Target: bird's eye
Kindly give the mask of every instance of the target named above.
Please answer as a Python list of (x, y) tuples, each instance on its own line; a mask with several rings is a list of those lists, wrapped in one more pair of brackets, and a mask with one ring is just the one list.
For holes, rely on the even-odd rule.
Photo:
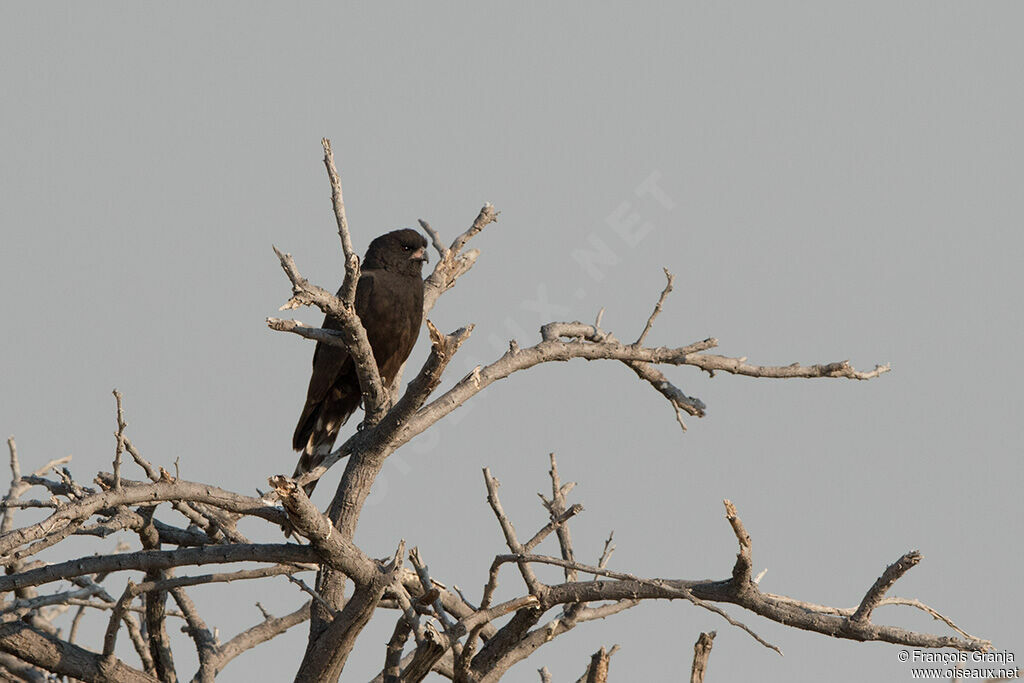
[(410, 251), (411, 247), (408, 245), (403, 245), (402, 247), (404, 251)]

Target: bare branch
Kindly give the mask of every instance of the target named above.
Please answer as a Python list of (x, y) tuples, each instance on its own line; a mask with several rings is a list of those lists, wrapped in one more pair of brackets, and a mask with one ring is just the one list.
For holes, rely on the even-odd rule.
[(340, 178), (335, 165), (333, 153), (329, 139), (323, 137), (322, 144), (325, 153), (324, 162), (332, 189), (332, 202), (346, 264), (346, 275), (341, 297), (348, 308), (354, 304), (355, 289), (360, 275), (358, 255), (354, 251), (348, 227)]
[(430, 237), (435, 250), (438, 252), (439, 258), (443, 260), (447, 255), (449, 250), (444, 245), (439, 233), (431, 227), (429, 223), (423, 219), (419, 219), (418, 221), (421, 227)]
[(37, 482), (29, 480), (37, 480), (41, 478), (52, 469), (56, 467), (71, 461), (71, 455), (49, 461), (42, 467), (38, 469), (31, 475), (22, 478), (17, 452), (17, 447), (13, 436), (7, 440), (10, 456), (10, 466), (12, 473), (12, 481), (8, 493), (3, 497), (4, 514), (0, 523), (0, 535), (6, 534), (13, 528), (13, 509), (18, 498)]
[[(140, 625), (131, 612), (133, 608), (127, 608), (122, 619), (127, 630), (132, 643), (147, 673), (155, 676), (156, 669), (153, 660), (141, 631)], [(106, 602), (96, 604), (92, 601), (73, 598), (68, 599), (68, 606), (78, 604), (83, 609), (87, 607), (99, 609), (114, 609), (117, 605), (113, 597), (104, 590), (97, 591), (97, 597)], [(95, 579), (85, 576), (71, 577), (71, 581), (77, 585), (86, 588), (99, 585), (106, 577), (106, 573), (96, 574)], [(69, 635), (68, 643), (72, 642), (73, 638)], [(177, 613), (168, 613), (173, 616), (177, 616)], [(142, 612), (141, 608), (133, 611)], [(75, 615), (77, 620), (79, 615)]]
[(733, 570), (733, 581), (738, 591), (746, 591), (751, 579), (752, 558), (751, 553), (751, 539), (738, 515), (735, 507), (732, 502), (727, 499), (723, 501), (726, 511), (726, 516), (738, 540), (740, 548)]
[(400, 669), (403, 650), (411, 630), (408, 621), (403, 618), (398, 618), (392, 636), (387, 643), (385, 661), (383, 672), (383, 683), (400, 683)]
[(74, 599), (86, 599), (102, 591), (102, 586), (96, 584), (72, 591), (66, 591), (58, 593), (30, 598), (22, 598), (5, 604), (0, 611), (0, 615), (16, 612), (26, 612), (50, 605), (65, 604)]
[(539, 600), (533, 595), (520, 596), (490, 608), (478, 610), (463, 619), (453, 628), (454, 632), (459, 633), (472, 629), (506, 615), (527, 608), (539, 606)]
[(620, 648), (616, 644), (610, 651), (606, 651), (603, 646), (592, 656), (591, 661), (584, 676), (579, 679), (576, 683), (607, 683), (610, 658)]
[(169, 591), (185, 616), (187, 627), (187, 632), (194, 641), (200, 665), (195, 677), (200, 683), (212, 683), (216, 674), (213, 658), (217, 651), (216, 639), (199, 614), (194, 604), (182, 587), (175, 587)]
[(323, 328), (310, 327), (297, 320), (286, 320), (272, 317), (268, 317), (266, 321), (269, 328), (278, 331), (290, 332), (307, 339), (334, 346), (347, 347), (344, 336), (340, 331)]
[[(490, 203), (486, 203), (481, 209), (470, 228), (456, 238), (441, 257), (431, 274), (425, 279), (424, 304), (424, 317), (430, 312), (440, 295), (455, 285), (456, 280), (473, 266), (479, 252), (471, 249), (463, 254), (462, 250), (469, 241), (489, 224), (496, 221), (499, 214)], [(421, 225), (434, 239), (434, 235), (421, 220)], [(435, 246), (441, 240), (438, 236)]]
[(269, 480), (281, 499), (289, 516), (289, 520), (297, 532), (308, 538), (327, 563), (338, 568), (355, 581), (364, 584), (378, 581), (381, 571), (376, 563), (365, 555), (359, 548), (341, 536), (327, 517), (321, 513), (309, 500), (302, 488), (292, 480), (281, 475), (276, 475)]
[[(552, 484), (552, 497), (550, 502), (545, 501), (545, 505), (553, 519), (559, 518), (567, 509), (566, 496), (576, 483), (570, 483), (563, 486), (559, 476), (555, 453), (549, 453), (550, 467), (549, 474)], [(557, 534), (563, 560), (570, 562), (575, 562), (570, 531), (568, 525), (563, 523), (557, 526)], [(575, 581), (577, 577), (576, 571), (568, 567), (565, 571), (566, 581)]]
[(630, 347), (617, 343), (579, 343), (560, 341), (558, 333), (567, 334), (578, 328), (589, 330), (594, 328), (577, 323), (561, 323), (544, 327), (545, 336), (554, 335), (532, 347), (510, 350), (492, 364), (475, 370), (466, 376), (453, 387), (417, 412), (394, 437), (393, 447), (398, 447), (456, 409), (467, 400), (494, 382), (517, 372), (546, 362), (565, 361), (573, 358), (619, 360), (642, 360), (648, 362), (675, 364), (685, 364), (689, 355), (714, 346), (716, 340), (707, 340), (676, 349), (660, 348), (655, 349)]
[(642, 345), (651, 329), (655, 320), (662, 310), (665, 301), (668, 295), (673, 289), (674, 275), (669, 272), (667, 268), (663, 268), (667, 281), (666, 285), (659, 298), (654, 309), (648, 319), (645, 327), (636, 341), (633, 345), (638, 346)]
[(527, 542), (523, 546), (525, 552), (529, 553), (553, 531), (561, 527), (564, 523), (584, 510), (583, 505), (577, 503), (565, 510), (543, 527)]
[(112, 391), (116, 401), (116, 412), (117, 430), (115, 433), (116, 444), (115, 457), (113, 463), (113, 472), (114, 478), (113, 489), (120, 489), (121, 485), (121, 478), (120, 471), (122, 455), (124, 451), (124, 432), (127, 425), (124, 420), (124, 414), (122, 401), (123, 395), (116, 388)]
[[(665, 591), (664, 597), (685, 599), (700, 607), (719, 615), (729, 623), (746, 632), (763, 646), (782, 654), (778, 647), (768, 642), (747, 626), (733, 618), (721, 609), (694, 594), (688, 582), (676, 581), (668, 581), (660, 579), (644, 579), (627, 573), (617, 572), (546, 556), (515, 554), (497, 556), (495, 562), (516, 562), (521, 564), (542, 563), (569, 568), (588, 573), (651, 586)], [(576, 601), (581, 602), (597, 599), (612, 599), (606, 596)], [(549, 591), (547, 601), (552, 602), (553, 595)], [(548, 586), (545, 590), (552, 591), (555, 586)], [(575, 583), (570, 581), (566, 586)]]
[[(213, 511), (205, 509), (201, 503), (189, 503), (178, 500), (172, 500), (172, 507), (186, 517), (194, 524), (205, 531), (213, 542), (218, 542), (224, 539), (242, 543), (248, 542), (232, 526), (232, 520), (226, 519)], [(144, 458), (128, 437), (124, 435), (123, 440), (125, 449), (153, 482), (162, 482), (173, 481), (162, 468), (155, 467)], [(97, 477), (97, 481), (108, 488), (113, 488), (113, 477), (101, 472)]]
[[(490, 473), (489, 468), (484, 467), (483, 473), (488, 494), (487, 499), (500, 525), (506, 540), (506, 543), (515, 555), (525, 555), (523, 547), (519, 542), (514, 528), (504, 511), (497, 493), (499, 482)], [(528, 562), (517, 562), (524, 581), (528, 587), (531, 594), (539, 598), (543, 595), (545, 588), (537, 578)]]
[(17, 656), (4, 652), (0, 652), (0, 675), (5, 682), (18, 683), (26, 682), (33, 683), (48, 683), (50, 677), (37, 668), (25, 662)]
[(402, 682), (418, 683), (424, 679), (433, 669), (435, 665), (444, 655), (451, 646), (449, 639), (428, 623), (424, 630), (424, 636), (418, 643), (410, 662), (403, 668), (401, 678)]
[(732, 358), (714, 355), (693, 355), (682, 364), (694, 366), (712, 374), (716, 371), (723, 371), (729, 373), (754, 377), (784, 379), (789, 378), (841, 378), (861, 380), (872, 379), (891, 370), (889, 365), (876, 365), (872, 371), (857, 371), (847, 361), (843, 361), (805, 366), (795, 363), (785, 366), (763, 366), (747, 364), (745, 358)]
[[(78, 502), (59, 509), (46, 519), (36, 524), (13, 531), (0, 537), (0, 553), (22, 559), (43, 548), (12, 552), (17, 547), (39, 539), (53, 539), (59, 534), (68, 535), (92, 515), (100, 511), (126, 505), (164, 501), (193, 501), (205, 503), (221, 509), (236, 513), (257, 516), (279, 524), (286, 519), (281, 510), (259, 499), (237, 494), (204, 484), (179, 480), (132, 486), (125, 486), (119, 490), (109, 490), (89, 496)], [(125, 437), (126, 444), (131, 442)]]
[[(859, 641), (879, 641), (931, 649), (951, 648), (964, 651), (985, 651), (991, 647), (990, 642), (973, 637), (958, 638), (910, 631), (896, 627), (871, 625), (850, 629), (845, 615), (853, 614), (854, 608), (840, 610), (836, 608), (816, 606), (792, 598), (754, 591), (741, 596), (736, 593), (731, 578), (722, 581), (675, 580), (659, 579), (661, 586), (644, 581), (623, 580), (568, 583), (548, 586), (548, 604), (562, 604), (585, 601), (632, 599), (671, 599), (678, 597), (675, 588), (685, 588), (702, 600), (733, 603), (762, 616), (785, 625), (834, 637)], [(555, 558), (546, 558), (549, 564), (558, 564), (564, 561)], [(591, 572), (583, 565), (577, 565), (581, 572)], [(500, 562), (509, 556), (499, 556)]]
[(213, 658), (214, 668), (218, 673), (223, 670), (228, 663), (244, 652), (279, 635), (294, 626), (303, 623), (309, 619), (310, 613), (310, 603), (308, 602), (297, 610), (278, 619), (267, 614), (262, 622), (240, 633), (219, 647), (217, 653)]
[(395, 595), (404, 618), (414, 636), (416, 642), (419, 643), (423, 641), (425, 637), (425, 632), (418, 614), (412, 600), (410, 593), (404, 585), (391, 586), (391, 588)]
[(609, 536), (605, 542), (604, 547), (597, 566), (601, 568), (605, 568), (611, 556), (615, 549), (615, 547), (612, 543), (614, 532), (614, 530), (609, 533)]
[[(886, 597), (879, 601), (877, 606), (891, 605), (906, 606), (912, 607), (925, 612), (935, 619), (943, 622), (966, 639), (970, 641), (981, 642), (981, 639), (968, 633), (956, 625), (951, 619), (918, 600), (895, 597), (887, 598)], [(855, 608), (849, 608), (844, 610), (840, 610), (840, 613), (851, 614), (855, 611)]]
[(685, 432), (686, 426), (681, 415), (684, 412), (692, 416), (704, 417), (706, 413), (706, 406), (700, 399), (689, 396), (669, 381), (661, 371), (648, 363), (637, 361), (624, 361), (625, 365), (631, 369), (641, 379), (647, 382), (668, 400), (675, 410), (677, 421)]
[(42, 633), (20, 620), (0, 624), (0, 651), (16, 655), (20, 659), (48, 671), (91, 683), (155, 683), (158, 679), (128, 666), (119, 659), (104, 657), (64, 641), (53, 635)]
[(616, 602), (600, 605), (596, 607), (583, 607), (575, 614), (575, 623), (577, 624), (599, 619), (604, 619), (636, 606), (640, 604), (641, 600), (629, 599), (624, 599)]
[(108, 621), (108, 625), (104, 637), (103, 656), (108, 659), (113, 657), (114, 650), (116, 643), (117, 633), (119, 629), (120, 623), (131, 601), (136, 595), (133, 590), (134, 584), (129, 580), (120, 598), (112, 611)]
[(299, 587), (302, 591), (311, 596), (312, 600), (325, 608), (329, 613), (336, 614), (336, 610), (318, 593), (303, 581), (292, 575), (287, 575), (286, 578), (292, 583)]
[(147, 550), (127, 553), (96, 556), (92, 555), (0, 577), (0, 591), (4, 591), (92, 574), (113, 571), (161, 569), (190, 565), (239, 562), (298, 563), (318, 562), (322, 558), (314, 548), (295, 544), (233, 544), (171, 550)]
[(158, 581), (147, 581), (136, 585), (133, 592), (137, 595), (153, 591), (164, 590), (170, 590), (190, 586), (258, 579), (283, 575), (291, 579), (291, 574), (301, 571), (311, 571), (316, 567), (309, 565), (304, 566), (279, 564), (274, 566), (232, 572), (185, 576), (162, 579)]
[(513, 665), (529, 656), (540, 647), (574, 628), (580, 623), (608, 617), (640, 604), (640, 600), (628, 599), (591, 608), (584, 607), (574, 610), (573, 615), (565, 614), (555, 618), (543, 626), (530, 631), (517, 643), (506, 651), (490, 669), (486, 678), (497, 680), (501, 674)]
[(4, 499), (5, 507), (2, 519), (0, 522), (0, 533), (6, 533), (12, 528), (13, 524), (14, 509), (12, 503), (20, 496), (23, 491), (21, 488), (22, 483), (21, 478), (20, 466), (17, 454), (17, 448), (14, 436), (10, 436), (7, 441), (10, 457), (10, 467), (12, 474), (11, 484), (8, 492)]
[(341, 611), (309, 645), (296, 675), (296, 680), (318, 680), (313, 676), (323, 672), (330, 677), (325, 680), (333, 680), (340, 675), (360, 633), (368, 622), (380, 600), (385, 588), (393, 578), (391, 572), (385, 571), (380, 573), (377, 579), (363, 584), (357, 584)]
[(499, 214), (491, 203), (487, 202), (481, 209), (470, 228), (456, 238), (453, 242), (450, 248), (450, 252), (457, 254), (461, 252), (466, 243), (473, 237), (478, 234), (489, 224), (496, 221)]
[(880, 602), (885, 594), (900, 577), (921, 561), (922, 555), (916, 550), (904, 554), (899, 560), (888, 566), (884, 572), (875, 582), (865, 595), (856, 611), (849, 619), (853, 622), (867, 622), (873, 610)]
[(716, 635), (715, 631), (701, 633), (694, 646), (694, 654), (691, 671), (690, 683), (703, 683), (708, 660), (712, 648), (713, 640)]
[[(144, 598), (146, 634), (158, 677), (165, 683), (177, 683), (177, 677), (169, 634), (166, 629), (166, 605), (168, 593), (161, 587), (163, 580), (172, 577), (170, 570), (161, 568), (151, 568), (145, 573), (146, 582), (154, 585), (153, 589), (146, 592)], [(139, 511), (146, 522), (138, 531), (143, 548), (147, 550), (159, 549), (159, 535), (152, 523), (152, 517), (155, 512), (155, 506), (146, 506)], [(134, 586), (130, 581), (126, 590), (131, 589), (134, 594)]]
[(435, 614), (444, 627), (446, 632), (450, 632), (455, 623), (444, 609), (440, 599), (440, 592), (435, 587), (429, 573), (429, 569), (420, 556), (418, 547), (414, 547), (409, 553), (410, 560), (416, 571), (424, 591), (424, 596), (421, 600), (429, 603), (433, 608)]
[[(450, 652), (446, 652), (434, 665), (432, 671), (450, 680), (454, 680), (455, 676), (452, 661), (452, 656)], [(402, 658), (399, 668), (404, 671), (410, 664), (416, 655), (414, 650)], [(384, 683), (383, 671), (370, 681), (370, 683)]]

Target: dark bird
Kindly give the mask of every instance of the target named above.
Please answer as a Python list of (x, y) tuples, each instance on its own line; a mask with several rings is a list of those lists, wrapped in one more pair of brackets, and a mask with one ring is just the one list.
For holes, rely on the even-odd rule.
[[(427, 259), (425, 238), (413, 229), (400, 229), (381, 235), (371, 242), (364, 258), (355, 296), (355, 309), (366, 331), (384, 387), (388, 388), (411, 352), (421, 327), (424, 292), (422, 266)], [(293, 448), (301, 453), (294, 477), (316, 468), (331, 451), (340, 429), (360, 405), (362, 394), (354, 363), (346, 348), (317, 342), (315, 350), (306, 401), (293, 436)], [(338, 321), (327, 316), (322, 326), (327, 329), (341, 329)], [(305, 486), (306, 495), (312, 494), (316, 481)]]

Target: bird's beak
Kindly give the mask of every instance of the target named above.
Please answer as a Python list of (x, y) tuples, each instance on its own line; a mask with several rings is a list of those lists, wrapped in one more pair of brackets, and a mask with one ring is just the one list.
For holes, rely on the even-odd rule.
[(426, 251), (426, 247), (422, 247), (414, 251), (410, 256), (410, 260), (424, 262), (429, 263), (428, 255)]

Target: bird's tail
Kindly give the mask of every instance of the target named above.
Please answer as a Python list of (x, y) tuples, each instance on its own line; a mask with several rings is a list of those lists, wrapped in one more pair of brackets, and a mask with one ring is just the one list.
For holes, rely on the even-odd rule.
[[(318, 432), (314, 431), (303, 449), (292, 477), (297, 478), (319, 466), (331, 452), (336, 434), (331, 435), (329, 439), (314, 439)], [(311, 496), (316, 486), (318, 480), (314, 480), (303, 487), (307, 497)]]
[[(343, 391), (335, 391), (326, 401), (316, 402), (308, 401), (300, 418), (293, 436), (293, 448), (301, 453), (293, 477), (297, 477), (316, 468), (325, 460), (332, 450), (340, 430), (359, 405), (361, 396), (357, 392)], [(303, 487), (307, 495), (311, 495), (316, 485), (316, 480)]]
[[(301, 453), (292, 478), (297, 479), (307, 472), (311, 471), (321, 464), (332, 449), (334, 437), (327, 441), (314, 442), (312, 435)], [(311, 496), (319, 480), (314, 480), (302, 487), (307, 497)], [(294, 531), (289, 522), (281, 526), (286, 538), (290, 538)]]
[[(307, 472), (311, 471), (322, 462), (326, 454), (304, 451), (301, 455), (292, 476), (294, 480)], [(306, 493), (307, 497), (311, 496), (316, 486), (318, 480), (314, 480), (303, 487), (304, 492)]]
[[(340, 430), (347, 421), (358, 405), (358, 395), (353, 402), (349, 396), (343, 396), (329, 406), (322, 406), (312, 414), (301, 419), (293, 440), (293, 445), (301, 454), (293, 477), (297, 477), (316, 468), (325, 460), (332, 450)], [(302, 487), (309, 497), (315, 488), (316, 480)], [(305, 440), (300, 440), (304, 434)]]

